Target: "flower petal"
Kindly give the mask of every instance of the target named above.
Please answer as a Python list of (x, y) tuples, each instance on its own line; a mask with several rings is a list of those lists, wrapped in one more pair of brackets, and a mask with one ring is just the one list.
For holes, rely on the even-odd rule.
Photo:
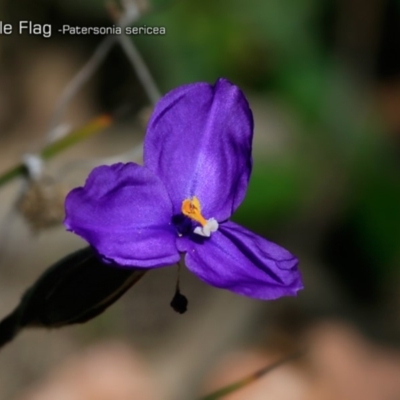
[(159, 101), (148, 125), (144, 148), (144, 164), (161, 178), (171, 198), (175, 214), (180, 214), (182, 201), (196, 196), (200, 201), (203, 215), (206, 219), (213, 217), (219, 221), (227, 220), (244, 199), (252, 167), (251, 152), (253, 129), (253, 116), (246, 99), (240, 89), (224, 79), (219, 79), (214, 86), (203, 82), (180, 87), (170, 92)]
[(178, 243), (178, 249), (186, 252), (185, 262), (187, 267), (201, 279), (211, 285), (221, 288), (227, 289), (239, 294), (260, 299), (275, 299), (280, 297), (296, 295), (297, 291), (303, 288), (300, 274), (297, 268), (298, 261), (296, 257), (283, 248), (232, 222), (229, 221), (220, 225), (220, 229), (209, 238), (196, 243), (188, 238), (179, 238)]
[(109, 166), (101, 166), (94, 169), (89, 176), (84, 187), (76, 188), (69, 193), (65, 201), (66, 217), (64, 223), (68, 230), (72, 231), (84, 238), (95, 248), (105, 261), (111, 261), (123, 266), (131, 266), (149, 268), (173, 264), (179, 261), (179, 255), (175, 244), (176, 236), (175, 229), (171, 223), (172, 213), (172, 206), (166, 190), (159, 179), (147, 169), (134, 163), (124, 164), (120, 163)]

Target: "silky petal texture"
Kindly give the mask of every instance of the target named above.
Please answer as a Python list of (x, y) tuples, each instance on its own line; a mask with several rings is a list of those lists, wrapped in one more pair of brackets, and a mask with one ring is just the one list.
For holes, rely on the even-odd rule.
[(123, 266), (130, 266), (148, 268), (170, 265), (179, 261), (179, 254), (176, 247), (176, 231), (171, 222), (172, 214), (172, 206), (168, 195), (162, 183), (150, 170), (133, 163), (124, 164), (120, 163), (109, 166), (101, 166), (94, 169), (89, 176), (84, 187), (76, 188), (69, 193), (65, 201), (66, 218), (64, 223), (68, 230), (72, 231), (88, 241), (98, 252), (106, 262), (113, 262)]
[(196, 83), (180, 87), (170, 92), (159, 101), (150, 119), (144, 145), (144, 164), (162, 179), (170, 196), (175, 214), (180, 214), (182, 201), (196, 196), (200, 201), (203, 216), (207, 219), (214, 217), (219, 223), (229, 218), (242, 201), (245, 195), (252, 167), (251, 152), (253, 129), (253, 117), (247, 101), (240, 89), (224, 79), (219, 79), (214, 86), (204, 83)]
[(294, 296), (303, 286), (300, 273), (297, 268), (298, 262), (297, 258), (283, 248), (232, 222), (228, 221), (222, 224), (217, 232), (213, 233), (210, 238), (196, 243), (187, 238), (179, 238), (178, 243), (178, 250), (187, 252), (185, 259), (186, 267), (208, 284), (250, 297), (267, 300), (274, 299), (284, 296)]

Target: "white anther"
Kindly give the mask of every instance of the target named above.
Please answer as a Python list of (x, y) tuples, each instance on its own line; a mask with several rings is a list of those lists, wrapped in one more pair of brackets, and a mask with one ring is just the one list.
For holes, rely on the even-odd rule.
[(215, 218), (209, 218), (204, 226), (199, 226), (194, 229), (194, 233), (204, 237), (210, 237), (212, 232), (216, 232), (219, 226), (219, 225)]

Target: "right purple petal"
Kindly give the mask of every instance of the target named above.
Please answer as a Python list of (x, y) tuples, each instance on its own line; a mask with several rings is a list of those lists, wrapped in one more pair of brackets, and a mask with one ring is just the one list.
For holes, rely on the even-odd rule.
[(293, 296), (304, 287), (297, 267), (298, 259), (285, 249), (230, 221), (220, 225), (219, 231), (213, 233), (209, 239), (197, 243), (187, 238), (181, 238), (178, 242), (178, 250), (186, 252), (185, 262), (187, 267), (202, 280), (215, 287), (226, 289), (245, 296), (266, 300), (276, 299), (283, 296)]
[(149, 170), (139, 165), (132, 163), (124, 164), (120, 163), (109, 166), (101, 166), (94, 169), (89, 176), (84, 186), (73, 190), (68, 195), (65, 202), (66, 217), (64, 223), (68, 230), (77, 234), (89, 242), (106, 262), (111, 262), (127, 267), (152, 268), (174, 264), (179, 261), (179, 254), (176, 247), (176, 231), (171, 222), (172, 214), (172, 206), (168, 195), (161, 181)]

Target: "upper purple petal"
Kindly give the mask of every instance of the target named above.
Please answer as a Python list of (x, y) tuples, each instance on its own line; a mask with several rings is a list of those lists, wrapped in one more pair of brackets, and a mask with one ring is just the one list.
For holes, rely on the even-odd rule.
[(227, 289), (239, 294), (260, 299), (274, 299), (284, 296), (296, 295), (303, 287), (300, 274), (297, 268), (298, 259), (285, 249), (232, 222), (228, 221), (220, 225), (219, 230), (213, 233), (210, 238), (196, 242), (186, 238), (178, 238), (178, 250), (186, 252), (185, 261), (187, 267), (201, 279), (211, 285), (221, 288)]
[(94, 169), (88, 177), (84, 187), (80, 187), (73, 190), (68, 194), (65, 204), (66, 216), (64, 223), (68, 230), (72, 231), (84, 238), (95, 248), (105, 261), (112, 261), (123, 266), (131, 266), (149, 268), (173, 264), (179, 261), (179, 255), (175, 243), (176, 235), (175, 228), (171, 225), (172, 206), (168, 195), (162, 183), (150, 170), (133, 163), (124, 164), (120, 163), (109, 166), (101, 166)]
[(252, 165), (251, 152), (253, 129), (253, 117), (247, 101), (240, 89), (224, 79), (219, 79), (214, 86), (203, 82), (180, 87), (170, 92), (159, 101), (149, 122), (144, 147), (144, 164), (162, 179), (172, 201), (174, 214), (180, 214), (182, 201), (195, 196), (199, 199), (202, 207), (202, 213), (206, 219), (213, 217), (220, 221), (228, 219), (243, 200), (247, 187)]

